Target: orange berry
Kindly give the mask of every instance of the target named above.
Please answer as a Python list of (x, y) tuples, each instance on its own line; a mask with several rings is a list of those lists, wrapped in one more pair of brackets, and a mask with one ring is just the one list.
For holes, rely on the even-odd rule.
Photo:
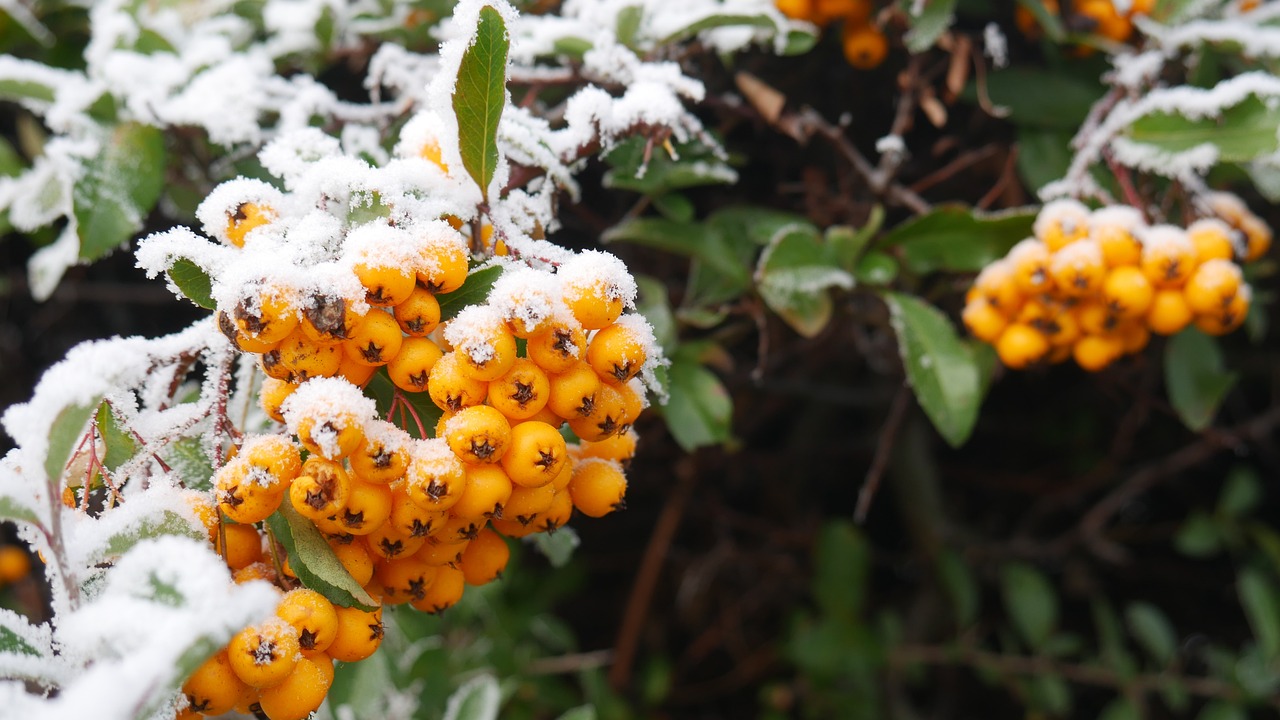
[(361, 442), (350, 455), (348, 459), (352, 472), (362, 481), (375, 484), (388, 484), (401, 478), (406, 474), (410, 459), (407, 447), (409, 436), (392, 423), (384, 421), (373, 421), (366, 426), (366, 431)]
[(416, 287), (416, 273), (403, 267), (395, 267), (384, 265), (379, 265), (369, 261), (354, 264), (353, 270), (361, 285), (366, 288), (366, 300), (369, 304), (377, 306), (396, 306), (406, 301)]
[(1014, 282), (1022, 293), (1029, 295), (1050, 292), (1054, 289), (1052, 277), (1048, 271), (1052, 255), (1041, 241), (1034, 238), (1026, 238), (1012, 247), (1006, 257), (1011, 268)]
[[(449, 511), (452, 516), (459, 519), (477, 521), (490, 517), (502, 517), (504, 508), (512, 492), (512, 482), (500, 466), (494, 464), (466, 465), (466, 486), (462, 495)], [(444, 540), (450, 539), (445, 535)]]
[(261, 710), (269, 720), (303, 720), (317, 710), (323, 702), (332, 684), (334, 674), (331, 659), (325, 653), (301, 658), (291, 674), (278, 685), (261, 690), (258, 703)]
[(1094, 295), (1099, 291), (1106, 276), (1106, 268), (1101, 250), (1097, 242), (1088, 238), (1084, 238), (1062, 248), (1055, 253), (1050, 263), (1050, 272), (1059, 291), (1069, 297), (1088, 297)]
[(430, 334), (440, 323), (441, 315), (439, 303), (433, 294), (421, 286), (416, 286), (407, 299), (395, 306), (394, 316), (403, 332), (412, 337), (424, 337)]
[(445, 425), (445, 438), (451, 450), (466, 463), (496, 463), (500, 461), (511, 443), (511, 426), (506, 417), (490, 406), (477, 405), (461, 409)]
[(652, 330), (642, 316), (634, 313), (598, 331), (589, 343), (586, 360), (603, 382), (616, 385), (627, 382), (639, 373), (647, 359), (647, 348), (654, 343)]
[(290, 503), (298, 513), (314, 522), (340, 513), (346, 508), (353, 482), (341, 464), (312, 455), (304, 464), (300, 476), (294, 480), (289, 489)]
[(278, 343), (291, 334), (298, 325), (297, 313), (291, 304), (289, 298), (282, 289), (268, 285), (249, 297), (238, 302), (233, 311), (235, 326), (243, 338), (262, 343), (271, 344)]
[(888, 53), (888, 42), (883, 32), (873, 25), (849, 22), (845, 24), (842, 35), (842, 49), (848, 63), (856, 69), (869, 70), (881, 65)]
[(446, 237), (431, 237), (423, 249), (421, 267), (417, 272), (417, 279), (432, 295), (451, 292), (461, 287), (468, 273), (468, 254), (462, 237), (456, 234)]
[(458, 500), (466, 488), (466, 478), (463, 464), (451, 450), (445, 440), (441, 439), (418, 440), (413, 448), (404, 486), (405, 493), (411, 501), (428, 511), (439, 512), (449, 510)]
[(344, 355), (338, 346), (330, 344), (320, 344), (309, 339), (301, 329), (295, 329), (273, 349), (263, 354), (260, 359), (262, 369), (270, 377), (296, 384), (318, 377), (331, 377), (338, 372)]
[(303, 321), (299, 324), (304, 336), (314, 343), (323, 345), (336, 343), (351, 337), (352, 331), (362, 317), (352, 310), (351, 305), (345, 298), (318, 294), (311, 297), (303, 309)]
[(1186, 232), (1195, 249), (1195, 256), (1200, 263), (1217, 258), (1231, 261), (1235, 256), (1235, 245), (1232, 239), (1234, 230), (1224, 222), (1215, 218), (1204, 218), (1194, 222), (1186, 228)]
[(407, 555), (402, 558), (381, 563), (375, 572), (374, 580), (383, 593), (384, 604), (400, 604), (422, 600), (436, 576), (437, 568), (411, 555)]
[(1140, 264), (1142, 245), (1135, 233), (1146, 226), (1139, 210), (1126, 206), (1111, 206), (1094, 212), (1089, 219), (1089, 236), (1097, 242), (1102, 252), (1105, 264), (1110, 268)]
[(1155, 287), (1163, 289), (1181, 287), (1189, 277), (1196, 265), (1195, 247), (1185, 232), (1179, 228), (1166, 225), (1149, 228), (1145, 235), (1141, 264), (1142, 270)]
[(555, 427), (539, 421), (526, 421), (511, 427), (509, 448), (501, 460), (502, 467), (513, 483), (520, 486), (537, 487), (548, 484), (563, 468), (567, 460), (566, 442)]
[[(534, 487), (513, 485), (512, 493), (503, 509), (503, 516), (514, 520), (523, 526), (527, 526), (540, 514), (549, 510), (553, 502), (556, 491), (552, 484), (548, 483), (543, 485)], [(502, 519), (491, 519), (491, 523), (497, 523)], [(510, 536), (510, 532), (503, 531), (503, 534)]]
[(1263, 221), (1255, 215), (1249, 214), (1244, 217), (1239, 224), (1239, 229), (1246, 237), (1246, 248), (1242, 258), (1247, 262), (1253, 262), (1264, 256), (1268, 251), (1272, 243), (1273, 235), (1271, 228)]
[(462, 595), (465, 588), (465, 577), (462, 571), (448, 566), (439, 566), (435, 578), (420, 600), (415, 600), (410, 604), (414, 609), (432, 614), (438, 614), (455, 605)]
[(374, 367), (385, 365), (399, 354), (404, 339), (399, 326), (393, 317), (385, 312), (375, 310), (368, 313), (353, 327), (350, 335), (342, 344), (345, 355), (353, 362)]
[(182, 693), (186, 696), (191, 710), (210, 716), (220, 715), (230, 711), (248, 688), (231, 667), (227, 651), (225, 647), (209, 658), (196, 669), (183, 684)]
[(1018, 287), (1015, 277), (1013, 264), (1002, 258), (986, 266), (977, 276), (974, 281), (974, 288), (979, 296), (985, 298), (989, 305), (1007, 317), (1014, 317), (1024, 301), (1024, 296)]
[(489, 383), (487, 393), (489, 404), (511, 420), (522, 420), (532, 417), (546, 406), (550, 388), (549, 381), (545, 372), (529, 359), (519, 357), (506, 374)]
[(1010, 321), (1001, 313), (988, 303), (984, 296), (980, 295), (966, 304), (962, 313), (962, 320), (973, 336), (988, 343), (994, 343)]
[(281, 410), (281, 406), (297, 387), (297, 385), (272, 377), (266, 377), (260, 391), (260, 403), (263, 410), (275, 421), (283, 424), (285, 421)]
[(251, 230), (261, 227), (275, 220), (278, 216), (277, 212), (269, 205), (253, 202), (244, 202), (237, 206), (234, 212), (228, 217), (225, 232), (226, 237), (230, 244), (236, 247), (242, 247), (246, 237)]
[[(262, 539), (254, 525), (225, 523), (220, 534), (216, 534), (213, 541), (215, 549), (224, 559), (228, 567), (233, 570), (242, 569), (263, 559)], [(222, 540), (225, 535), (225, 548)]]
[(463, 574), (466, 584), (474, 586), (484, 585), (500, 577), (510, 557), (510, 550), (505, 540), (497, 533), (489, 529), (484, 529), (467, 546), (462, 553), (458, 568)]
[(548, 328), (530, 337), (526, 345), (527, 357), (549, 374), (563, 373), (585, 358), (587, 344), (586, 335), (581, 325), (574, 321), (552, 323)]
[(1251, 291), (1248, 285), (1243, 285), (1240, 290), (1225, 307), (1221, 307), (1212, 312), (1196, 316), (1194, 322), (1199, 329), (1207, 334), (1214, 335), (1222, 335), (1232, 331), (1239, 327), (1247, 317), (1251, 296)]
[(568, 489), (573, 505), (577, 510), (590, 517), (598, 518), (625, 507), (625, 497), (627, 482), (620, 465), (610, 461), (592, 458), (588, 458), (576, 463)]
[(1012, 369), (1023, 369), (1043, 358), (1050, 349), (1049, 342), (1045, 335), (1027, 324), (1013, 323), (999, 337), (995, 345), (997, 353), (1004, 364)]
[[(425, 535), (415, 536), (409, 533), (401, 532), (399, 528), (391, 522), (384, 522), (370, 533), (364, 536), (364, 541), (372, 556), (381, 562), (391, 561), (411, 556), (419, 550), (427, 540)], [(407, 499), (405, 504), (412, 505)]]
[(1131, 319), (1144, 317), (1155, 295), (1155, 290), (1146, 275), (1138, 267), (1122, 266), (1113, 269), (1107, 276), (1103, 288), (1103, 295), (1109, 313), (1120, 319)]
[(1184, 294), (1178, 289), (1161, 289), (1156, 292), (1147, 315), (1147, 325), (1152, 332), (1163, 335), (1173, 335), (1185, 328), (1193, 320), (1193, 313), (1185, 298)]
[(243, 458), (236, 458), (219, 469), (215, 474), (213, 479), (219, 507), (225, 515), (240, 524), (250, 524), (262, 521), (275, 511), (283, 497), (283, 490), (271, 489), (262, 484), (256, 474), (250, 472), (252, 466)]
[(1096, 372), (1101, 370), (1123, 355), (1123, 345), (1120, 339), (1113, 335), (1085, 335), (1073, 345), (1073, 357), (1080, 367), (1091, 372)]
[(455, 413), (466, 407), (477, 405), (485, 401), (488, 387), (485, 382), (474, 379), (462, 372), (462, 361), (457, 352), (450, 352), (445, 354), (432, 366), (427, 383), (427, 390), (433, 402), (444, 411)]
[(277, 618), (271, 618), (261, 623), (247, 627), (232, 637), (227, 650), (231, 668), (242, 681), (255, 688), (266, 688), (280, 683), (292, 672), (300, 655), (300, 648), (297, 631), (286, 622)]
[(1194, 314), (1205, 315), (1220, 311), (1231, 303), (1243, 285), (1243, 276), (1239, 267), (1229, 259), (1214, 258), (1199, 265), (1188, 280), (1183, 290), (1188, 305)]
[(558, 416), (565, 419), (570, 419), (589, 416), (594, 411), (597, 394), (602, 384), (591, 366), (584, 361), (578, 361), (567, 370), (561, 373), (549, 375), (549, 390), (547, 407)]
[(323, 653), (332, 642), (337, 633), (337, 616), (333, 604), (317, 591), (305, 588), (298, 588), (284, 594), (277, 606), (276, 615), (293, 627), (298, 636), (298, 643), (303, 653)]
[(1036, 238), (1041, 240), (1051, 252), (1056, 252), (1066, 246), (1087, 236), (1089, 231), (1090, 215), (1088, 208), (1078, 201), (1067, 199), (1059, 199), (1047, 203), (1038, 215), (1033, 226), (1033, 232)]
[(390, 517), (392, 500), (390, 488), (386, 485), (372, 484), (353, 479), (345, 508), (335, 516), (337, 521), (344, 531), (353, 535), (361, 536), (371, 534)]
[(372, 611), (366, 611), (356, 607), (348, 607), (335, 606), (338, 624), (334, 640), (328, 647), (327, 653), (331, 658), (344, 662), (353, 662), (365, 659), (376, 651), (384, 635), (381, 606)]

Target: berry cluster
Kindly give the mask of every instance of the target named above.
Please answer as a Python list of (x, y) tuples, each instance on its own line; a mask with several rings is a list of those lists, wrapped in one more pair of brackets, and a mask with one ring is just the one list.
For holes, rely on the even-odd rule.
[[(255, 355), (264, 379), (259, 396), (262, 408), (286, 432), (240, 436), (213, 477), (213, 491), (194, 502), (214, 547), (226, 560), (236, 582), (267, 580), (282, 590), (276, 618), (245, 628), (186, 681), (187, 715), (216, 715), (234, 708), (279, 720), (305, 717), (322, 703), (333, 677), (333, 660), (359, 661), (381, 644), (381, 606), (403, 604), (435, 614), (457, 603), (465, 588), (498, 579), (510, 558), (506, 539), (557, 530), (576, 512), (598, 518), (623, 507), (627, 486), (624, 470), (639, 439), (631, 426), (646, 405), (645, 385), (660, 357), (650, 325), (633, 309), (636, 284), (620, 260), (606, 253), (545, 248), (550, 259), (521, 257), (486, 223), (477, 225), (474, 240), (462, 231), (468, 226), (445, 213), (430, 219), (380, 217), (349, 225), (324, 252), (305, 247), (279, 264), (268, 259), (301, 223), (286, 211), (290, 198), (267, 185), (239, 179), (228, 189), (215, 190), (202, 209), (206, 230), (235, 251), (215, 285), (217, 327), (239, 350)], [(284, 550), (261, 525), (283, 507), (315, 525), (346, 572), (380, 605), (372, 611), (337, 605), (299, 581)], [(391, 398), (382, 415), (367, 386), (379, 372)], [(447, 173), (436, 146), (427, 143), (417, 155)], [(423, 417), (433, 404), (440, 414), (437, 423)]]
[[(1067, 28), (1073, 32), (1090, 33), (1118, 43), (1127, 42), (1134, 31), (1134, 17), (1150, 15), (1155, 6), (1155, 0), (1133, 0), (1119, 4), (1111, 0), (1084, 0), (1068, 3), (1069, 12), (1066, 16), (1062, 15), (1058, 0), (1041, 0), (1047, 12), (1051, 15), (1061, 18)], [(1036, 16), (1021, 3), (1015, 9), (1015, 24), (1024, 35), (1030, 38), (1037, 38), (1043, 33)]]
[(775, 0), (777, 8), (784, 14), (791, 18), (808, 22), (823, 27), (842, 20), (842, 49), (849, 64), (856, 68), (865, 70), (875, 68), (883, 62), (888, 52), (888, 42), (886, 37), (873, 21), (874, 4), (872, 0)]
[(1072, 357), (1081, 368), (1097, 372), (1125, 354), (1138, 352), (1147, 344), (1150, 334), (1172, 335), (1192, 324), (1208, 334), (1221, 335), (1240, 327), (1248, 311), (1252, 292), (1235, 260), (1254, 261), (1266, 253), (1271, 244), (1272, 230), (1233, 195), (1218, 193), (1207, 197), (1205, 206), (1213, 216), (1198, 220), (1183, 228), (1170, 225), (1147, 226), (1138, 210), (1120, 205), (1092, 211), (1073, 199), (1047, 203), (1035, 221), (1034, 236), (1015, 245), (1006, 256), (982, 269), (968, 294), (962, 320), (974, 336), (994, 345), (1003, 363), (1018, 370), (1040, 362), (1056, 363)]

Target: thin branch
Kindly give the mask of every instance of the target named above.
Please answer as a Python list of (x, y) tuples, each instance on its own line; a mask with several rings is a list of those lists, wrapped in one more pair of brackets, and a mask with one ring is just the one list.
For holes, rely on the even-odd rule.
[(865, 521), (888, 464), (899, 431), (905, 418), (911, 396), (910, 388), (904, 383), (895, 394), (870, 466), (859, 494), (854, 515), (855, 522), (861, 524)]

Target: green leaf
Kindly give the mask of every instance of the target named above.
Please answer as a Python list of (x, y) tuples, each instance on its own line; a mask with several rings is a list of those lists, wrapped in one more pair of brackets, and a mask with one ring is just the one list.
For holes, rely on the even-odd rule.
[(978, 616), (981, 594), (980, 588), (973, 574), (959, 554), (949, 549), (944, 548), (938, 553), (936, 569), (943, 588), (951, 602), (957, 629), (964, 630), (971, 626)]
[[(34, 629), (26, 618), (11, 610), (0, 608), (0, 657), (6, 654), (17, 654), (38, 657), (45, 655), (47, 650), (34, 647), (24, 639), (24, 635), (31, 636)], [(20, 626), (20, 632), (14, 630), (11, 626)]]
[[(0, 78), (0, 100), (20, 102), (26, 100), (33, 100), (41, 102), (53, 102), (55, 95), (55, 90), (53, 86), (30, 79), (11, 78)], [(20, 61), (26, 63), (31, 61)]]
[(1072, 131), (1053, 128), (1049, 129), (1020, 124), (1017, 130), (1018, 145), (1017, 168), (1022, 179), (1029, 189), (1035, 191), (1047, 184), (1065, 176), (1073, 156), (1070, 146)]
[(939, 310), (916, 297), (899, 293), (886, 293), (884, 297), (890, 309), (890, 320), (897, 336), (899, 350), (909, 382), (921, 406), (945, 440), (954, 447), (959, 447), (967, 440), (975, 424), (981, 399), (978, 369), (973, 356), (959, 338), (953, 325)]
[(898, 261), (891, 255), (878, 251), (871, 251), (858, 260), (853, 273), (858, 282), (871, 285), (886, 286), (893, 282), (898, 276), (900, 267)]
[(1028, 681), (1030, 693), (1035, 707), (1054, 717), (1066, 717), (1070, 715), (1073, 698), (1070, 687), (1060, 675), (1051, 673), (1032, 676)]
[(568, 710), (560, 715), (556, 720), (597, 720), (597, 714), (593, 705), (582, 705)]
[(299, 515), (289, 502), (283, 502), (276, 513), (269, 517), (267, 522), (276, 539), (283, 545), (291, 567), (303, 585), (322, 594), (333, 603), (346, 607), (359, 607), (365, 610), (371, 610), (379, 606), (353, 578), (337, 558), (321, 533), (312, 522)]
[(685, 255), (696, 258), (740, 289), (745, 290), (750, 284), (749, 270), (734, 247), (707, 223), (680, 223), (661, 218), (638, 218), (624, 222), (606, 231), (601, 237), (601, 243), (629, 242)]
[(808, 52), (816, 46), (818, 41), (818, 35), (812, 32), (800, 29), (789, 29), (787, 35), (784, 48), (781, 54), (784, 56), (791, 56), (800, 55)]
[(64, 407), (57, 415), (50, 428), (49, 442), (44, 467), (47, 477), (52, 481), (61, 477), (64, 469), (76, 446), (84, 435), (87, 424), (101, 398), (95, 398), (92, 402), (84, 406), (72, 405)]
[(813, 591), (817, 604), (824, 615), (854, 624), (864, 610), (871, 564), (870, 546), (860, 531), (845, 520), (826, 523), (819, 532), (815, 549)]
[(729, 439), (732, 410), (732, 400), (718, 378), (698, 362), (696, 344), (691, 343), (680, 347), (672, 357), (669, 372), (669, 398), (662, 412), (672, 436), (684, 450), (690, 452), (699, 447), (722, 443)]
[(1001, 579), (1002, 594), (1007, 611), (1020, 635), (1032, 649), (1040, 648), (1048, 640), (1057, 624), (1058, 610), (1058, 599), (1052, 586), (1042, 573), (1033, 567), (1024, 563), (1010, 563), (1003, 568)]
[(637, 309), (651, 325), (657, 342), (669, 356), (677, 346), (677, 328), (676, 321), (669, 304), (666, 286), (659, 279), (646, 275), (637, 275), (635, 279), (638, 287)]
[(387, 645), (383, 643), (373, 655), (359, 662), (339, 663), (327, 699), (329, 706), (334, 709), (345, 708), (351, 714), (339, 713), (336, 717), (377, 718), (386, 716), (388, 698), (398, 690), (391, 670)]
[(1018, 209), (992, 214), (980, 214), (962, 206), (946, 206), (902, 224), (890, 232), (882, 243), (883, 248), (900, 247), (907, 267), (914, 273), (921, 274), (941, 270), (974, 273), (1002, 256), (1018, 241), (1030, 236), (1036, 213), (1034, 209)]
[(685, 195), (674, 191), (651, 196), (654, 207), (667, 219), (678, 222), (687, 223), (694, 221), (695, 209), (692, 202)]
[(618, 43), (632, 49), (636, 49), (637, 34), (643, 17), (644, 6), (636, 4), (624, 7), (618, 11), (616, 18), (615, 35)]
[(481, 9), (474, 42), (464, 53), (459, 68), (457, 82), (452, 99), (453, 108), (458, 123), (459, 147), (464, 167), (480, 188), (487, 202), (489, 185), (494, 175), (498, 160), (497, 130), (506, 101), (506, 70), (509, 42), (504, 22), (497, 10), (487, 5)]
[(1098, 638), (1099, 658), (1104, 665), (1110, 668), (1123, 678), (1131, 677), (1136, 673), (1137, 667), (1127, 648), (1120, 621), (1111, 605), (1104, 599), (1095, 599), (1090, 605)]
[(1237, 587), (1239, 597), (1247, 619), (1260, 648), (1267, 658), (1273, 659), (1280, 655), (1280, 598), (1277, 594), (1275, 586), (1267, 576), (1253, 568), (1246, 568), (1239, 573)]
[(580, 544), (580, 539), (573, 527), (563, 526), (550, 533), (537, 533), (531, 536), (531, 541), (541, 554), (547, 558), (552, 567), (557, 568), (565, 567), (572, 558), (574, 552)]
[(1165, 371), (1170, 401), (1183, 423), (1192, 430), (1199, 431), (1207, 427), (1212, 421), (1222, 400), (1236, 381), (1237, 375), (1225, 371), (1223, 358), (1216, 340), (1194, 328), (1189, 328), (1170, 339), (1164, 357)]
[[(925, 0), (921, 2), (906, 2), (911, 29), (902, 37), (907, 48), (913, 55), (925, 52), (933, 46), (941, 35), (947, 31), (954, 19), (956, 0)], [(914, 12), (917, 7), (921, 7), (919, 15)]]
[(852, 289), (854, 283), (853, 276), (839, 267), (834, 248), (824, 243), (816, 228), (807, 223), (783, 226), (775, 234), (760, 256), (755, 273), (757, 287), (766, 304), (804, 337), (814, 337), (825, 327), (832, 314), (832, 303), (828, 291), (832, 288)]
[(177, 258), (167, 272), (170, 279), (186, 298), (198, 306), (210, 310), (216, 309), (216, 304), (212, 297), (212, 282), (210, 276), (201, 268), (193, 262), (185, 258)]
[(497, 681), (492, 675), (482, 674), (466, 682), (449, 697), (443, 720), (497, 720), (501, 699), (500, 689)]
[(0, 521), (11, 521), (39, 526), (39, 518), (34, 510), (13, 497), (5, 495), (0, 495)]
[(1248, 466), (1236, 465), (1228, 473), (1218, 499), (1217, 512), (1226, 518), (1236, 518), (1246, 515), (1256, 508), (1263, 498), (1263, 491), (1261, 481), (1254, 469)]
[(1125, 612), (1126, 621), (1130, 632), (1135, 639), (1160, 667), (1166, 667), (1173, 661), (1178, 645), (1177, 633), (1168, 618), (1157, 606), (1144, 602), (1134, 602), (1128, 606)]
[(767, 15), (759, 14), (741, 14), (725, 13), (705, 17), (678, 30), (659, 40), (658, 44), (663, 45), (672, 44), (693, 36), (700, 32), (718, 27), (733, 26), (748, 27), (777, 28), (774, 20)]
[(88, 161), (83, 174), (75, 183), (73, 190), (73, 205), (80, 242), (79, 257), (84, 260), (96, 260), (126, 242), (139, 230), (162, 192), (165, 182), (166, 155), (163, 132), (157, 128), (131, 122), (117, 125), (96, 157)]
[(212, 487), (211, 480), (213, 473), (212, 463), (205, 450), (202, 439), (195, 437), (182, 437), (169, 444), (161, 454), (164, 460), (170, 467), (175, 476), (181, 480), (184, 486), (191, 489), (208, 490)]
[(1201, 512), (1193, 512), (1178, 531), (1174, 539), (1174, 544), (1178, 551), (1190, 557), (1200, 558), (1209, 557), (1219, 552), (1222, 545), (1222, 535), (1218, 523), (1210, 516)]
[(582, 38), (569, 36), (555, 39), (553, 43), (553, 49), (555, 53), (568, 56), (575, 59), (581, 60), (584, 55), (594, 47), (593, 43), (589, 40)]
[(139, 444), (132, 434), (122, 427), (107, 402), (103, 401), (98, 408), (96, 416), (98, 430), (103, 439), (105, 447), (105, 454), (101, 461), (108, 471), (114, 471), (133, 457), (139, 451)]
[(883, 206), (877, 203), (872, 208), (866, 224), (856, 230), (847, 226), (832, 226), (826, 230), (826, 242), (834, 248), (839, 266), (847, 270), (853, 271), (857, 263), (883, 225), (885, 214)]
[(486, 299), (493, 284), (502, 275), (502, 268), (497, 265), (471, 271), (459, 288), (451, 292), (438, 295), (437, 299), (440, 305), (441, 321), (445, 322), (452, 319), (467, 306), (481, 303)]
[(1171, 153), (1180, 153), (1209, 143), (1217, 149), (1219, 162), (1247, 162), (1266, 155), (1271, 155), (1280, 150), (1280, 141), (1275, 130), (1280, 124), (1280, 108), (1269, 107), (1268, 103), (1255, 96), (1250, 96), (1240, 103), (1225, 109), (1215, 118), (1190, 118), (1174, 113), (1154, 112), (1136, 120), (1123, 134), (1127, 139)]
[[(1091, 106), (1104, 95), (1106, 89), (1095, 77), (1056, 70), (1042, 69), (1026, 66), (1015, 66), (989, 74), (987, 78), (987, 92), (992, 104), (1009, 110), (1009, 120), (1017, 125), (1072, 132), (1083, 122)], [(964, 93), (965, 97), (972, 99), (977, 97), (976, 84), (969, 84)]]
[(155, 514), (138, 515), (126, 524), (124, 528), (112, 535), (88, 555), (90, 559), (97, 562), (105, 561), (122, 556), (140, 542), (147, 539), (170, 535), (183, 536), (198, 540), (206, 540), (206, 535), (204, 531), (195, 527), (183, 516), (168, 510)]
[[(629, 190), (650, 196), (661, 195), (688, 188), (731, 183), (737, 179), (737, 174), (712, 148), (701, 142), (685, 143), (675, 146), (676, 156), (672, 157), (662, 146), (649, 146), (650, 140), (642, 135), (627, 139), (608, 152), (605, 159), (612, 168), (604, 177), (604, 185), (609, 188)], [(649, 156), (646, 162), (646, 148), (649, 148)]]

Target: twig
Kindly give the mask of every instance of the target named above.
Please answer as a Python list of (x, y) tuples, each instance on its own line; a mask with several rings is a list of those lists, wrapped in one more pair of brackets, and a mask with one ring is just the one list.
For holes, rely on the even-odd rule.
[(942, 167), (910, 185), (911, 191), (920, 192), (948, 179), (963, 170), (996, 154), (1000, 149), (998, 144), (992, 143), (978, 149), (964, 152)]
[(1280, 405), (1227, 431), (1204, 434), (1200, 440), (1146, 466), (1134, 474), (1123, 484), (1107, 495), (1085, 514), (1075, 530), (1058, 541), (1067, 544), (1076, 539), (1082, 540), (1096, 556), (1102, 559), (1117, 563), (1125, 562), (1130, 558), (1126, 550), (1103, 537), (1102, 531), (1114, 515), (1134, 499), (1147, 492), (1164, 480), (1188, 468), (1206, 461), (1222, 450), (1236, 447), (1244, 441), (1267, 439), (1280, 423)]
[(1018, 145), (1013, 145), (1007, 155), (1005, 164), (997, 181), (987, 193), (976, 203), (975, 207), (983, 210), (988, 209), (1016, 178), (1016, 164), (1019, 152)]
[[(877, 176), (877, 171), (855, 146), (846, 137), (842, 128), (833, 125), (811, 108), (806, 107), (792, 118), (796, 129), (802, 138), (818, 135), (831, 142), (860, 175), (874, 188), (874, 180)], [(916, 193), (896, 182), (888, 182), (881, 193), (888, 201), (908, 209), (917, 214), (926, 214), (931, 208), (930, 204)], [(783, 123), (789, 122), (784, 118)]]
[(632, 666), (658, 579), (698, 475), (692, 466), (693, 458), (687, 458), (675, 467), (679, 480), (674, 492), (670, 495), (658, 518), (641, 562), (632, 591), (628, 599), (615, 645), (613, 661), (608, 680), (614, 691), (622, 691), (630, 683)]
[(865, 521), (890, 459), (898, 432), (906, 415), (911, 393), (907, 385), (903, 384), (895, 394), (870, 466), (859, 494), (854, 515), (855, 522), (861, 524)]
[(567, 674), (604, 667), (613, 662), (614, 651), (610, 649), (598, 650), (536, 659), (529, 662), (524, 671), (525, 675), (552, 675)]
[[(908, 65), (899, 78), (899, 95), (889, 135), (901, 138), (910, 130), (917, 105), (916, 89), (919, 81), (921, 63), (925, 55), (913, 55)], [(883, 195), (890, 184), (895, 178), (898, 170), (904, 158), (904, 154), (896, 150), (891, 150), (881, 154), (880, 160), (875, 171), (869, 178), (872, 189), (877, 195)]]

